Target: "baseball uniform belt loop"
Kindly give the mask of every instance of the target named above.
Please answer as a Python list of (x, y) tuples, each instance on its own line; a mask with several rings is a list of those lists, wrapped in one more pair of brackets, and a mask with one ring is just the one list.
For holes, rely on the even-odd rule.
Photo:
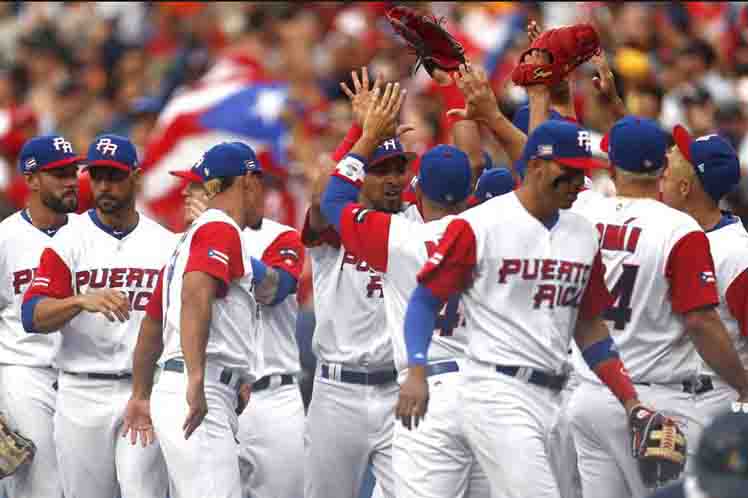
[[(222, 368), (217, 376), (216, 380), (223, 384), (231, 387), (233, 383), (238, 385), (232, 387), (238, 387), (239, 378), (240, 376), (230, 368)], [(178, 373), (184, 373), (185, 369), (184, 361), (180, 359), (169, 359), (164, 365), (163, 370)], [(211, 367), (206, 367), (207, 371)]]
[(334, 365), (321, 364), (320, 369), (321, 377), (346, 383), (366, 385), (382, 385), (395, 382), (397, 377), (397, 373), (395, 369), (370, 372), (360, 372), (341, 369)]
[(131, 372), (122, 373), (118, 374), (98, 373), (83, 373), (71, 372), (65, 371), (64, 373), (80, 377), (85, 377), (90, 379), (103, 380), (120, 380), (129, 379), (133, 377)]
[(264, 390), (268, 388), (272, 385), (277, 385), (277, 387), (294, 384), (295, 382), (295, 376), (288, 374), (278, 374), (274, 375), (265, 376), (261, 378), (253, 384), (252, 391), (256, 393), (256, 392)]
[(673, 386), (677, 386), (681, 387), (683, 392), (696, 395), (700, 395), (713, 390), (714, 386), (711, 376), (701, 375), (703, 376), (698, 376), (693, 379), (687, 379), (681, 382), (683, 383), (666, 384), (662, 384), (647, 382), (634, 382), (635, 385), (652, 386), (652, 385)]
[(428, 377), (447, 373), (458, 372), (460, 367), (456, 361), (448, 361), (446, 362), (431, 363), (426, 366), (426, 373)]
[(517, 378), (526, 382), (556, 390), (562, 390), (567, 382), (568, 377), (563, 375), (555, 375), (547, 373), (527, 367), (509, 366), (498, 365), (495, 367), (497, 372), (506, 375)]

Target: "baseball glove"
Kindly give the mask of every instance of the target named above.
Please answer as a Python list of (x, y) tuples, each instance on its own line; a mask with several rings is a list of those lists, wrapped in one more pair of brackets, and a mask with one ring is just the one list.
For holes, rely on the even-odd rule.
[(0, 414), (0, 479), (4, 478), (13, 474), (22, 466), (27, 464), (33, 459), (36, 449), (33, 442), (10, 429), (4, 417)]
[[(598, 34), (590, 24), (578, 24), (571, 26), (548, 30), (542, 33), (520, 57), (519, 62), (512, 72), (512, 81), (518, 86), (527, 86), (538, 84), (553, 86), (559, 83), (573, 70), (600, 52), (600, 46)], [(524, 62), (526, 56), (536, 50), (540, 50), (546, 54), (548, 62), (544, 64), (533, 64)]]
[(632, 410), (629, 421), (632, 435), (632, 454), (638, 461), (639, 468), (644, 484), (650, 488), (659, 487), (670, 481), (678, 478), (683, 471), (686, 463), (687, 447), (686, 439), (683, 433), (673, 420), (658, 412), (653, 411), (640, 405)]
[(422, 15), (407, 7), (397, 6), (390, 9), (386, 12), (387, 18), (393, 28), (406, 42), (419, 58), (413, 70), (414, 75), (422, 64), (429, 74), (433, 77), (433, 70), (437, 68), (447, 72), (457, 71), (460, 64), (465, 64), (464, 48), (441, 26), (445, 18), (437, 20), (434, 16)]

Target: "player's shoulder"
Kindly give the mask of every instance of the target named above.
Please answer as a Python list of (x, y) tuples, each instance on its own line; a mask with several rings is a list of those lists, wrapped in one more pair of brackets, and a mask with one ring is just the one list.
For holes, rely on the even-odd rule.
[(22, 211), (18, 211), (8, 216), (0, 222), (0, 243), (13, 238), (17, 233), (19, 228), (25, 223), (29, 222), (23, 218)]

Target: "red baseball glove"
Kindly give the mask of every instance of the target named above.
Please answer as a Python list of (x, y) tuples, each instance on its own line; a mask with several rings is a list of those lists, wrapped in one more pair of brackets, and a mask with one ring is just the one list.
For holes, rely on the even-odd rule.
[(422, 15), (407, 7), (397, 6), (388, 10), (386, 16), (393, 28), (417, 54), (418, 60), (413, 70), (414, 74), (422, 64), (431, 77), (435, 68), (448, 72), (457, 71), (460, 64), (465, 64), (464, 49), (441, 25), (445, 18), (437, 20), (434, 16)]
[[(590, 24), (578, 24), (571, 26), (549, 30), (542, 33), (520, 57), (519, 63), (512, 72), (512, 81), (518, 86), (527, 86), (538, 84), (553, 86), (559, 83), (573, 70), (600, 52), (600, 46), (598, 34)], [(545, 53), (549, 62), (545, 64), (532, 64), (524, 62), (525, 57), (534, 50), (539, 50)]]

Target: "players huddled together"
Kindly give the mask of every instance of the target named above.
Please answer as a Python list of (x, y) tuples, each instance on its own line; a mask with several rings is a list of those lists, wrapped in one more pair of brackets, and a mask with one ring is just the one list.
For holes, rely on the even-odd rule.
[[(719, 209), (720, 200), (740, 181), (740, 167), (735, 151), (718, 134), (694, 138), (677, 126), (670, 137), (654, 121), (628, 115), (588, 25), (544, 32), (532, 22), (527, 29), (532, 43), (512, 76), (527, 92), (530, 105), (511, 121), (501, 113), (484, 69), (469, 62), (451, 41), (441, 53), (419, 54), (447, 103), (452, 141), (417, 155), (404, 150), (398, 138), (414, 128), (398, 121), (407, 90), (361, 70), (352, 72), (352, 87), (340, 83), (353, 108), (354, 121), (317, 185), (301, 232), (263, 217), (263, 168), (251, 147), (241, 142), (222, 142), (205, 151), (191, 168), (172, 172), (184, 182), (186, 232), (174, 235), (135, 208), (142, 175), (135, 148), (126, 137), (98, 135), (82, 157), (63, 136), (38, 136), (25, 143), (18, 162), (31, 191), (28, 206), (0, 223), (0, 379), (1, 425), (34, 443), (1, 465), (8, 498), (356, 498), (369, 465), (377, 481), (373, 496), (388, 498), (640, 498), (683, 475), (701, 475), (696, 453), (704, 427), (723, 412), (748, 406), (748, 235), (739, 218)], [(599, 69), (595, 84), (617, 117), (603, 140), (616, 193), (610, 197), (590, 189), (592, 137), (575, 118), (567, 74), (588, 59)], [(306, 256), (311, 259), (316, 326), (312, 344), (317, 361), (312, 398), (306, 414), (298, 387), (299, 351), (295, 336), (298, 283)], [(400, 6), (388, 18), (409, 43), (424, 33), (449, 35), (433, 21)], [(481, 148), (481, 129), (490, 130), (516, 167), (493, 168)], [(89, 171), (95, 208), (76, 215), (79, 167)]]

